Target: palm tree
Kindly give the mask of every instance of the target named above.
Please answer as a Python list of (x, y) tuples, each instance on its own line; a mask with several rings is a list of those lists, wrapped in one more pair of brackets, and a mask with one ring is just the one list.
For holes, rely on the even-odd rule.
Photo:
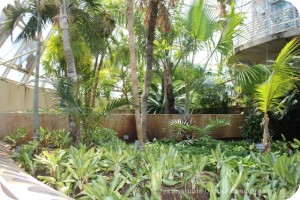
[(135, 118), (136, 122), (136, 126), (138, 138), (139, 141), (142, 146), (144, 145), (144, 138), (142, 132), (142, 128), (140, 111), (140, 107), (138, 89), (138, 84), (139, 86), (137, 75), (137, 69), (135, 53), (134, 33), (133, 24), (134, 19), (133, 16), (133, 0), (127, 0), (127, 13), (128, 21), (129, 41), (130, 60), (131, 70), (132, 90), (134, 102)]
[(147, 39), (147, 43), (146, 56), (147, 64), (145, 76), (144, 89), (142, 97), (141, 108), (141, 117), (142, 129), (143, 139), (147, 141), (147, 105), (148, 97), (150, 92), (151, 78), (152, 74), (153, 58), (153, 44), (155, 37), (155, 29), (157, 21), (159, 0), (150, 0), (149, 9), (151, 10), (149, 18), (148, 26)]
[(35, 1), (35, 2), (37, 10), (37, 49), (36, 58), (35, 76), (34, 95), (34, 107), (33, 111), (34, 115), (33, 120), (33, 137), (38, 138), (39, 136), (38, 130), (39, 128), (39, 73), (41, 54), (41, 45), (42, 47), (41, 36), (42, 32), (41, 28), (42, 24), (42, 20), (40, 8), (41, 5), (40, 0)]
[(230, 5), (234, 0), (217, 0), (218, 4), (219, 4), (220, 16), (221, 17), (225, 17), (227, 15), (226, 6), (226, 5)]
[[(41, 9), (42, 27), (49, 21), (53, 23), (59, 22), (59, 26), (62, 31), (62, 36), (63, 44), (67, 66), (67, 77), (72, 81), (76, 87), (78, 79), (77, 71), (73, 54), (70, 41), (69, 24), (69, 16), (73, 14), (76, 15), (80, 15), (85, 13), (89, 10), (99, 5), (95, 0), (60, 0), (52, 1), (44, 0), (42, 3)], [(32, 38), (36, 35), (37, 30), (36, 21), (38, 17), (37, 16), (36, 8), (37, 4), (32, 4), (33, 0), (30, 0), (28, 4), (20, 4), (12, 10), (7, 24), (7, 30), (12, 31), (15, 26), (25, 15), (28, 12), (32, 14), (30, 18), (17, 38), (18, 41), (23, 38), (27, 39)], [(78, 142), (80, 139), (79, 120), (74, 118), (74, 116), (69, 115), (69, 127), (71, 135), (74, 141)]]
[(269, 113), (280, 114), (283, 110), (283, 105), (279, 102), (281, 102), (281, 98), (287, 95), (291, 89), (295, 87), (296, 80), (298, 82), (296, 70), (289, 65), (292, 60), (294, 56), (299, 56), (300, 52), (298, 48), (300, 47), (300, 42), (298, 38), (296, 38), (287, 43), (286, 45), (281, 51), (272, 66), (270, 66), (272, 71), (270, 75), (267, 80), (263, 83), (257, 86), (256, 90), (256, 94), (257, 106), (264, 114), (262, 121), (263, 127), (263, 138), (264, 152), (268, 153), (271, 149), (270, 135), (269, 130)]
[(41, 53), (42, 42), (41, 41), (42, 29), (42, 25), (43, 27), (51, 20), (53, 16), (52, 10), (49, 6), (42, 4), (40, 0), (30, 0), (26, 4), (22, 4), (18, 1), (15, 2), (15, 6), (10, 5), (10, 4), (6, 7), (5, 12), (7, 19), (4, 25), (4, 30), (8, 32), (12, 36), (14, 28), (20, 23), (24, 23), (23, 20), (25, 16), (30, 16), (26, 24), (24, 24), (24, 28), (18, 36), (17, 35), (16, 41), (25, 40), (36, 40), (37, 47), (35, 59), (35, 77), (34, 94), (33, 117), (33, 137), (38, 138), (39, 120), (39, 73)]

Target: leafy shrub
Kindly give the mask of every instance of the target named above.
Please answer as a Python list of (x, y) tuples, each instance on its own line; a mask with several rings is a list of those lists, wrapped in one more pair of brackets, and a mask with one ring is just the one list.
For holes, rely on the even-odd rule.
[(176, 139), (180, 138), (181, 139), (191, 138), (191, 135), (193, 135), (193, 133), (196, 133), (198, 137), (203, 139), (206, 140), (210, 138), (210, 134), (215, 130), (221, 127), (226, 126), (230, 126), (230, 120), (225, 118), (218, 118), (214, 119), (210, 119), (208, 123), (205, 126), (201, 127), (196, 126), (191, 123), (191, 120), (174, 119), (167, 123), (171, 127), (172, 127), (175, 134), (172, 136), (176, 138)]
[[(250, 143), (245, 141), (195, 140), (191, 145), (181, 142), (174, 145), (174, 141), (166, 144), (161, 142), (147, 143), (143, 151), (138, 150), (133, 144), (127, 145), (116, 137), (116, 133), (110, 129), (103, 128), (90, 134), (91, 138), (85, 135), (88, 144), (80, 144), (76, 147), (71, 147), (64, 149), (37, 151), (40, 143), (35, 140), (19, 147), (14, 152), (14, 157), (18, 159), (20, 165), (32, 174), (37, 174), (39, 179), (58, 190), (72, 197), (82, 199), (165, 199), (167, 191), (179, 191), (171, 199), (199, 199), (191, 194), (185, 194), (181, 191), (198, 191), (209, 190), (211, 199), (227, 198), (243, 199), (244, 195), (248, 199), (258, 199), (288, 197), (292, 195), (300, 183), (300, 151), (295, 151), (293, 155), (281, 154), (277, 152), (266, 156), (256, 152), (251, 152)], [(299, 141), (294, 141), (293, 146), (298, 147)], [(34, 157), (33, 157), (34, 152), (40, 153)]]
[(47, 147), (56, 148), (64, 148), (69, 147), (72, 143), (71, 136), (70, 138), (70, 133), (64, 130), (56, 130), (50, 131), (47, 129), (40, 128), (39, 131), (40, 136), (40, 140), (43, 145)]
[(33, 159), (34, 155), (36, 152), (39, 146), (39, 142), (37, 140), (33, 140), (31, 141), (30, 141), (26, 144), (21, 145), (16, 148), (12, 153), (12, 157), (16, 160), (17, 160), (20, 167), (22, 167), (32, 175), (35, 175), (36, 169), (36, 164)]
[(108, 128), (100, 128), (100, 129), (93, 131), (86, 131), (83, 136), (83, 143), (84, 143), (91, 146), (97, 146), (99, 145), (104, 146), (109, 145), (109, 146), (113, 144), (113, 146), (119, 145), (119, 144), (123, 142), (117, 137), (117, 133), (113, 130)]
[(241, 133), (243, 137), (253, 142), (260, 142), (262, 138), (263, 131), (263, 127), (261, 125), (263, 114), (255, 109), (250, 109), (249, 111), (245, 112), (245, 120), (241, 128)]
[(19, 128), (15, 134), (10, 134), (6, 136), (5, 136), (4, 140), (12, 145), (12, 147), (15, 147), (19, 145), (25, 141), (23, 141), (24, 139), (28, 134), (25, 129), (26, 128)]

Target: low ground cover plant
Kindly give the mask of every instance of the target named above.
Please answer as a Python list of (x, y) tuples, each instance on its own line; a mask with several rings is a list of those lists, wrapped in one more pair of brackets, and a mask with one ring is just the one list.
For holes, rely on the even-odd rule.
[[(109, 129), (97, 129), (99, 130), (85, 134), (81, 144), (72, 147), (65, 139), (64, 145), (58, 144), (53, 141), (63, 137), (65, 130), (51, 131), (43, 130), (42, 138), (47, 136), (47, 144), (43, 138), (39, 141), (35, 140), (17, 146), (12, 149), (12, 155), (21, 167), (25, 168), (27, 172), (33, 175), (48, 185), (76, 199), (215, 199), (285, 199), (294, 194), (300, 183), (300, 154), (298, 149), (291, 152), (286, 148), (279, 148), (283, 143), (275, 142), (271, 154), (263, 154), (255, 149), (252, 144), (246, 141), (223, 141), (211, 139), (199, 139), (192, 142), (176, 142), (156, 141), (146, 144), (145, 149), (139, 149), (135, 144), (126, 144), (117, 138), (115, 132)], [(296, 141), (293, 145), (297, 145)]]

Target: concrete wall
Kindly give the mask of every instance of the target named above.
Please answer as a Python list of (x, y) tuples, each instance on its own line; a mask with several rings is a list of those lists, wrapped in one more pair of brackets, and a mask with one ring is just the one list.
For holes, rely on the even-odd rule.
[[(241, 137), (241, 132), (239, 127), (241, 126), (244, 120), (244, 116), (239, 114), (196, 114), (191, 116), (194, 124), (200, 126), (200, 127), (206, 125), (210, 119), (219, 118), (228, 118), (231, 122), (231, 126), (221, 128), (215, 131), (212, 135), (212, 137), (217, 138), (234, 138)], [(130, 114), (122, 115), (113, 114), (108, 116), (108, 118), (104, 121), (103, 126), (113, 129), (117, 132), (120, 138), (124, 138), (124, 135), (128, 135), (129, 141), (133, 141), (137, 139), (136, 129), (134, 115)], [(173, 133), (170, 127), (167, 126), (168, 122), (174, 119), (181, 119), (183, 115), (148, 115), (148, 139), (152, 140), (153, 138), (161, 139), (169, 136)]]
[[(0, 80), (0, 90), (1, 94), (0, 103), (0, 112), (10, 112), (23, 111), (32, 110), (33, 108), (33, 88), (20, 84), (5, 80)], [(57, 105), (53, 99), (54, 95), (54, 93), (47, 90), (40, 89), (39, 94), (39, 107), (47, 109), (55, 107), (55, 105)]]
[[(237, 114), (200, 114), (196, 115), (193, 115), (192, 118), (195, 125), (202, 126), (206, 124), (209, 119), (218, 118), (227, 118), (231, 120), (231, 126), (221, 128), (215, 131), (212, 136), (215, 138), (235, 138), (241, 136), (239, 127), (242, 125), (244, 119), (243, 115)], [(137, 139), (136, 129), (134, 115), (132, 114), (110, 114), (101, 124), (105, 127), (113, 129), (117, 132), (119, 137), (124, 139), (124, 135), (128, 135), (128, 141), (133, 141)], [(18, 128), (26, 128), (27, 132), (32, 132), (32, 121), (33, 113), (0, 113), (0, 138), (2, 138), (8, 134), (15, 133)], [(170, 127), (166, 126), (168, 122), (174, 119), (180, 119), (183, 115), (148, 115), (148, 138), (151, 140), (155, 138), (161, 139), (168, 136), (172, 133)], [(59, 129), (68, 129), (68, 121), (66, 116), (61, 114), (40, 114), (40, 127), (46, 128), (50, 130)]]
[[(16, 131), (20, 128), (24, 128), (28, 131), (27, 132), (31, 133), (33, 129), (33, 113), (0, 113), (0, 139), (4, 137), (6, 135), (16, 133)], [(69, 126), (68, 125), (67, 117), (61, 114), (40, 114), (39, 118), (41, 127), (46, 128), (50, 130), (61, 129), (67, 129), (65, 128)]]

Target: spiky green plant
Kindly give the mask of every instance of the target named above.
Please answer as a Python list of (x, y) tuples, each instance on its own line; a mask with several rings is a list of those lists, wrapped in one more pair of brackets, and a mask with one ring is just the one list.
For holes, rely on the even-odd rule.
[(218, 118), (214, 119), (210, 119), (208, 123), (208, 124), (203, 127), (199, 127), (190, 123), (190, 121), (185, 121), (181, 119), (176, 119), (169, 122), (168, 125), (173, 128), (173, 130), (176, 134), (176, 136), (177, 138), (188, 133), (196, 133), (199, 137), (206, 138), (210, 138), (210, 134), (216, 129), (225, 126), (229, 126), (230, 124), (230, 120), (225, 118)]

